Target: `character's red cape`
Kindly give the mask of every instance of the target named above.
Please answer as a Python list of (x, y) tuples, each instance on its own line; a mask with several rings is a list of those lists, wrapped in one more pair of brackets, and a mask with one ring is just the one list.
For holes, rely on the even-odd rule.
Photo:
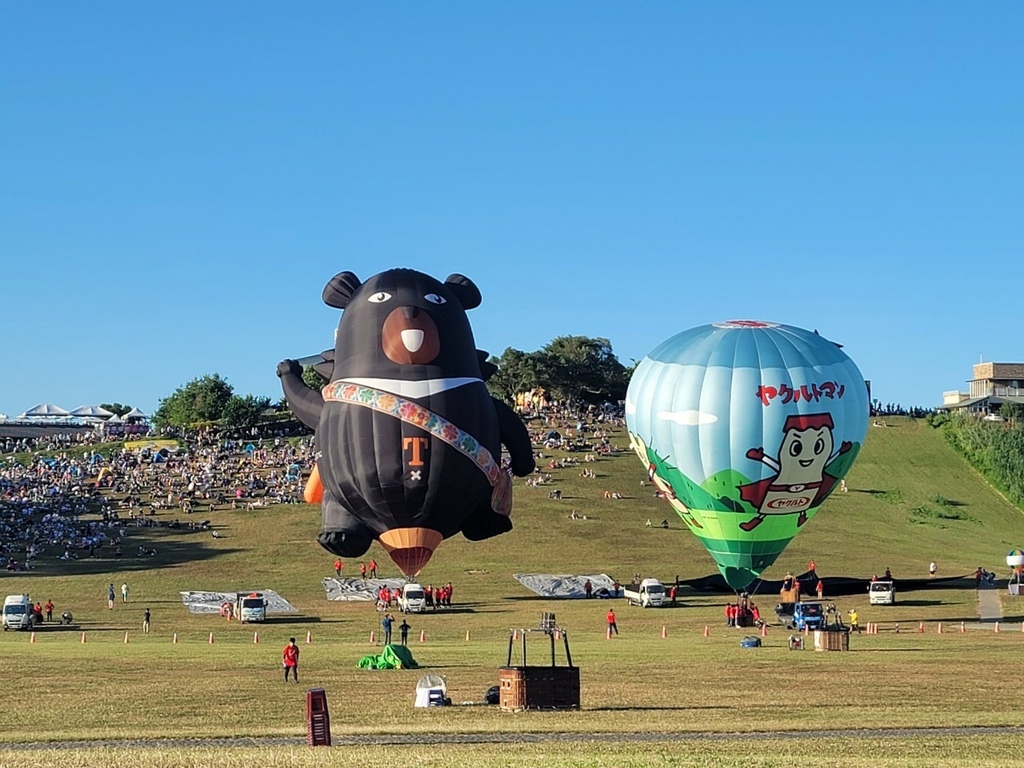
[[(769, 478), (749, 484), (738, 486), (741, 499), (751, 504), (759, 513), (769, 491), (774, 490), (784, 491), (792, 487), (787, 485), (772, 485), (778, 477), (774, 476)], [(811, 509), (818, 507), (829, 495), (839, 479), (827, 473), (823, 473), (821, 482), (805, 484), (804, 489), (814, 489), (815, 494), (810, 505)]]

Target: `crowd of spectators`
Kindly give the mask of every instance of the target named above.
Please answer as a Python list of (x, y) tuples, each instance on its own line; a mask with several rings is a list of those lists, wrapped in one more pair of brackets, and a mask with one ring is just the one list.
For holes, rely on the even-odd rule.
[(2, 440), (4, 455), (0, 460), (0, 568), (15, 571), (35, 568), (43, 557), (67, 560), (95, 557), (144, 557), (158, 554), (153, 546), (128, 546), (133, 529), (157, 527), (185, 530), (216, 530), (215, 512), (226, 509), (248, 509), (301, 500), (304, 479), (313, 464), (312, 437), (289, 439), (281, 434), (256, 431), (230, 438), (209, 429), (179, 432), (172, 441), (142, 441), (134, 450), (104, 444), (108, 441), (96, 433), (53, 434), (42, 437)]

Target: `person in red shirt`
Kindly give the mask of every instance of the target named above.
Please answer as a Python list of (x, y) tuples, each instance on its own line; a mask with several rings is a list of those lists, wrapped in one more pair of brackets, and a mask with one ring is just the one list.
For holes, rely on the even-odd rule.
[(619, 630), (618, 632), (616, 617), (613, 609), (609, 609), (606, 618), (608, 626), (608, 630), (609, 634), (613, 632), (617, 635), (619, 634)]
[(299, 683), (297, 674), (300, 649), (296, 644), (296, 640), (293, 636), (285, 647), (282, 654), (283, 658), (284, 679), (287, 683), (289, 676), (290, 671), (296, 683)]
[(367, 572), (367, 568), (365, 563), (360, 563), (360, 571), (361, 577), (364, 581), (366, 578)]
[(52, 613), (55, 606), (49, 598), (44, 606), (46, 617), (47, 622), (52, 622)]
[(376, 559), (371, 559), (369, 563), (369, 574), (370, 578), (376, 578), (378, 565), (375, 560)]
[(342, 571), (343, 565), (342, 561), (339, 557), (334, 563), (334, 569), (336, 573), (337, 577), (340, 577)]

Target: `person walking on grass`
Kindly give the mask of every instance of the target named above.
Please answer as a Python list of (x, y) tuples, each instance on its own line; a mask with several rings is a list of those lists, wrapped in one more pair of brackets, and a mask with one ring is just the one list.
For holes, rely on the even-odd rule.
[(151, 620), (151, 613), (149, 608), (147, 607), (144, 612), (143, 623), (142, 627), (145, 634), (147, 634), (150, 632)]
[(112, 610), (114, 606), (115, 598), (115, 591), (113, 583), (108, 584), (107, 594), (108, 610)]
[(300, 649), (297, 645), (293, 636), (285, 647), (282, 654), (283, 659), (284, 677), (284, 681), (287, 682), (289, 677), (289, 673), (291, 673), (296, 683), (298, 683), (298, 665)]
[(121, 584), (121, 590), (122, 600), (125, 604), (128, 602), (129, 588), (126, 582)]
[(616, 616), (613, 609), (609, 609), (608, 613), (606, 614), (606, 618), (608, 627), (607, 631), (610, 637), (613, 632), (617, 636), (619, 633), (617, 625)]

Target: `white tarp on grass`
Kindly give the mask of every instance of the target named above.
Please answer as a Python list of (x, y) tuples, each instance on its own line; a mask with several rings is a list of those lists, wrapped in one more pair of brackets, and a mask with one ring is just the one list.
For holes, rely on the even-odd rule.
[(575, 575), (527, 574), (514, 574), (514, 578), (524, 586), (542, 597), (561, 598), (586, 598), (585, 584), (588, 579), (591, 583), (593, 596), (601, 597), (613, 597), (614, 580), (605, 574)]
[(183, 602), (191, 613), (202, 614), (218, 614), (224, 602), (234, 602), (235, 598), (238, 593), (248, 594), (252, 592), (262, 593), (267, 604), (266, 613), (298, 613), (297, 609), (273, 590), (258, 589), (233, 592), (194, 591), (182, 591), (180, 594)]
[(327, 595), (327, 599), (331, 601), (346, 601), (375, 602), (382, 587), (387, 587), (392, 590), (399, 590), (408, 582), (400, 578), (378, 579), (345, 578), (325, 577), (322, 582)]

